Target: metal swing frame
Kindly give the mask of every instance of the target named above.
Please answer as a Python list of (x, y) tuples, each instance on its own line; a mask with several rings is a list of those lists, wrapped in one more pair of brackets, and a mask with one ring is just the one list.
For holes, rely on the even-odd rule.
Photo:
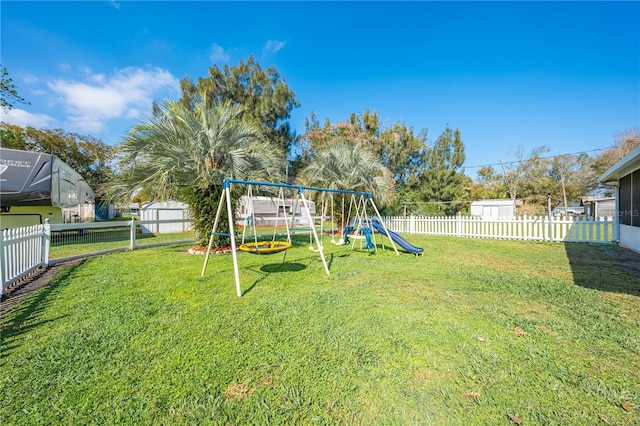
[[(235, 218), (231, 203), (231, 184), (286, 188), (296, 191), (296, 203), (299, 197), (303, 204), (310, 224), (314, 223), (309, 204), (304, 195), (304, 190), (358, 195), (365, 197), (365, 209), (367, 202), (370, 202), (380, 223), (382, 223), (387, 237), (390, 241), (396, 255), (400, 255), (393, 241), (369, 192), (342, 190), (276, 183), (251, 181), (229, 179), (225, 179), (223, 185), (223, 191), (221, 195), (208, 246), (201, 275), (204, 276), (208, 262), (213, 241), (215, 235), (221, 235), (217, 231), (219, 221), (223, 206), (226, 204), (227, 213), (229, 222), (229, 234), (224, 236), (229, 236), (231, 240), (231, 249), (233, 261), (236, 290), (238, 297), (242, 297), (242, 290), (240, 280), (235, 232)], [(324, 253), (324, 249), (314, 225), (310, 227), (317, 247), (317, 253), (320, 255), (326, 275), (331, 275), (328, 266)], [(295, 213), (291, 218), (293, 224)]]

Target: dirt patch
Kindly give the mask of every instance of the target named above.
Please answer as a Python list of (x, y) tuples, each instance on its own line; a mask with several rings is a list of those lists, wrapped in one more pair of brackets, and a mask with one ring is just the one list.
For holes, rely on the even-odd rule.
[(238, 402), (243, 400), (250, 396), (255, 392), (255, 388), (249, 386), (245, 384), (234, 384), (226, 388), (223, 394), (226, 400), (230, 402)]
[(606, 252), (611, 258), (627, 268), (631, 273), (640, 278), (640, 253), (635, 252), (629, 249), (620, 248), (616, 247), (607, 247)]
[(0, 302), (0, 316), (2, 316), (12, 308), (31, 295), (48, 284), (58, 273), (63, 268), (76, 266), (82, 263), (85, 259), (76, 259), (71, 261), (58, 263), (47, 268), (38, 269), (31, 274), (9, 287), (4, 293)]

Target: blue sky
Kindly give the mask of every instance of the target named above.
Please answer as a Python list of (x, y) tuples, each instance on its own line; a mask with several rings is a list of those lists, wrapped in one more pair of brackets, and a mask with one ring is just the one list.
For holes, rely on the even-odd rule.
[(552, 155), (600, 149), (612, 145), (616, 134), (640, 125), (640, 2), (208, 2), (96, 1), (40, 2), (3, 0), (0, 4), (1, 26), (1, 60), (29, 105), (18, 104), (8, 113), (2, 111), (2, 121), (40, 128), (58, 128), (99, 138), (111, 145), (119, 144), (129, 129), (149, 113), (153, 99), (179, 98), (179, 79), (206, 77), (210, 66), (236, 65), (253, 54), (263, 68), (274, 66), (286, 80), (302, 105), (292, 113), (291, 124), (302, 135), (305, 120), (314, 111), (322, 123), (327, 116), (332, 122), (345, 121), (351, 112), (376, 111), (386, 126), (401, 121), (418, 131), (427, 128), (430, 140), (435, 140), (447, 124), (461, 131), (467, 154), (466, 173), (473, 177), (478, 169), (473, 166), (512, 160), (514, 149), (549, 145)]

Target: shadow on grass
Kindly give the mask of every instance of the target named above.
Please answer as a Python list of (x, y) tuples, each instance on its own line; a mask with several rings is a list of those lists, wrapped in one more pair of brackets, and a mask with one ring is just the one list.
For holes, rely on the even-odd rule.
[(73, 273), (75, 266), (68, 266), (56, 274), (49, 283), (11, 308), (4, 314), (4, 318), (0, 324), (0, 332), (2, 336), (2, 340), (0, 346), (4, 355), (18, 346), (21, 336), (38, 327), (64, 317), (62, 316), (51, 319), (43, 320), (39, 320), (43, 312), (51, 303), (55, 298), (56, 293), (68, 282), (67, 278)]
[(307, 266), (301, 263), (293, 262), (287, 262), (283, 263), (277, 263), (264, 265), (259, 269), (262, 271), (268, 273), (295, 272), (297, 272), (307, 268)]
[(628, 294), (640, 297), (640, 254), (630, 250), (611, 245), (590, 244), (582, 243), (565, 243), (565, 250), (572, 270), (574, 283), (582, 287), (603, 291)]

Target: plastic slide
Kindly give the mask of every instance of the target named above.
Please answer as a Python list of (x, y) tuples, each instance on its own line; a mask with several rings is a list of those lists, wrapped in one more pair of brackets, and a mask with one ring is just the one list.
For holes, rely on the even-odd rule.
[[(425, 248), (415, 246), (406, 240), (398, 234), (390, 230), (388, 230), (389, 235), (394, 242), (401, 246), (404, 251), (411, 253), (418, 254), (423, 252)], [(375, 230), (383, 235), (386, 235), (385, 229), (380, 222), (376, 220), (372, 220), (371, 223)]]

